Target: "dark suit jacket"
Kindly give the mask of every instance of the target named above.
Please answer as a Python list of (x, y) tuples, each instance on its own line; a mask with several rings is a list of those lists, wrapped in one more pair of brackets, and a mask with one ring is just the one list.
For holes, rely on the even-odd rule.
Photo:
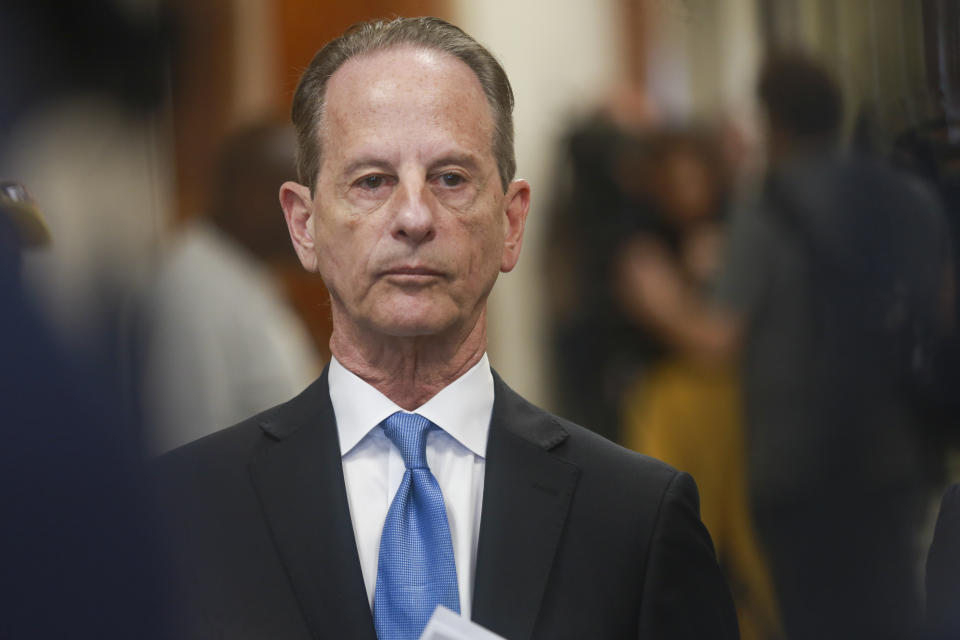
[[(509, 640), (580, 638), (737, 638), (735, 610), (708, 534), (698, 518), (698, 494), (691, 478), (657, 461), (619, 447), (582, 428), (548, 414), (526, 402), (495, 375), (495, 398), (488, 444), (472, 618)], [(159, 463), (160, 495), (173, 515), (168, 536), (174, 546), (180, 578), (174, 595), (183, 603), (181, 638), (320, 638), (376, 640), (348, 510), (334, 416), (325, 374), (292, 401), (166, 455)]]
[(936, 526), (934, 539), (928, 554), (926, 579), (927, 595), (927, 623), (934, 638), (960, 638), (960, 484), (955, 484), (948, 488), (943, 498)]

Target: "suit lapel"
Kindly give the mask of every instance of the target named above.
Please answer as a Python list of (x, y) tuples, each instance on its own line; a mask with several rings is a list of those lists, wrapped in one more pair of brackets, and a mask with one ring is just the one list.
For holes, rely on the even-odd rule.
[(300, 396), (281, 408), (262, 423), (263, 429), (275, 439), (255, 456), (250, 467), (264, 513), (280, 557), (314, 637), (376, 639), (360, 566), (345, 489), (335, 418), (330, 400), (326, 369), (319, 379)]
[(511, 390), (495, 375), (495, 400), (488, 443), (472, 617), (476, 622), (511, 640), (521, 640), (531, 637), (579, 474), (579, 468), (549, 452), (565, 440), (568, 434), (553, 418), (532, 406)]

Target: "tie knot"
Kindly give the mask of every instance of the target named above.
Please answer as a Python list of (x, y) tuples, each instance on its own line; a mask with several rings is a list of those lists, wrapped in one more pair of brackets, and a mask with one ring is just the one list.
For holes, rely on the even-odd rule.
[(418, 414), (398, 411), (387, 418), (383, 423), (384, 434), (399, 448), (407, 469), (428, 468), (425, 455), (426, 441), (426, 434), (434, 425), (426, 418)]

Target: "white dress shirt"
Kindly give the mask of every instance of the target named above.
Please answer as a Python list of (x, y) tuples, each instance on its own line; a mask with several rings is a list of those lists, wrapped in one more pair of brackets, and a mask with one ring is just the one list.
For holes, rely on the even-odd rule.
[[(457, 573), (461, 613), (466, 619), (470, 617), (483, 492), (486, 447), (494, 398), (493, 376), (485, 353), (479, 362), (415, 411), (439, 427), (429, 432), (426, 444), (427, 462), (441, 489), (449, 523)], [(375, 592), (381, 532), (391, 503), (407, 470), (398, 448), (386, 437), (380, 424), (388, 416), (403, 409), (332, 358), (328, 375), (329, 390), (337, 424), (347, 497), (363, 576), (371, 608)]]

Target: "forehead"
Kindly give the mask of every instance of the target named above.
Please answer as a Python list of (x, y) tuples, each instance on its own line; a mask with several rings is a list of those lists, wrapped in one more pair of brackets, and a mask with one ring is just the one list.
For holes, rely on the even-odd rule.
[(334, 151), (326, 145), (349, 145), (371, 141), (386, 143), (392, 140), (422, 140), (423, 136), (444, 137), (463, 144), (469, 144), (481, 140), (488, 148), (492, 142), (493, 122), (491, 110), (477, 76), (467, 64), (445, 52), (404, 45), (351, 58), (331, 76), (327, 87), (323, 131), (326, 152)]

